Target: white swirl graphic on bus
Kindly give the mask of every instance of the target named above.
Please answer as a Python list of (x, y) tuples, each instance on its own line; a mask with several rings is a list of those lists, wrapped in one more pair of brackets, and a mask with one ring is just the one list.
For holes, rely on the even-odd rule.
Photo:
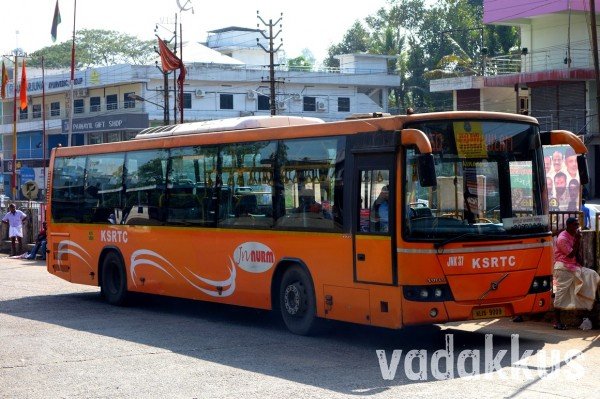
[[(177, 278), (173, 275), (179, 275), (189, 284), (196, 289), (212, 297), (224, 297), (232, 295), (235, 290), (236, 269), (235, 264), (230, 257), (231, 268), (229, 268), (230, 277), (220, 281), (208, 279), (198, 275), (185, 267), (185, 274), (183, 273), (169, 261), (156, 252), (145, 249), (140, 249), (132, 253), (131, 258), (130, 276), (133, 282), (137, 287), (136, 278), (136, 268), (139, 266), (148, 266), (153, 267), (163, 272), (173, 279)], [(204, 283), (214, 289), (207, 289), (197, 285), (199, 282)]]
[[(74, 241), (64, 240), (59, 242), (57, 250), (57, 257), (58, 265), (61, 271), (63, 271), (62, 262), (63, 255), (71, 255), (80, 259), (87, 265), (89, 269), (93, 271), (93, 269), (90, 263), (91, 261), (91, 255), (82, 247)], [(87, 260), (82, 256), (82, 254), (86, 256)], [(77, 252), (79, 249), (82, 253)]]

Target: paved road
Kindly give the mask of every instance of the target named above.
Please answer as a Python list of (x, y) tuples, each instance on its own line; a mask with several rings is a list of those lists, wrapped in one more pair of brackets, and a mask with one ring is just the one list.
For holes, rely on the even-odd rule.
[[(295, 336), (287, 332), (279, 321), (267, 312), (156, 297), (136, 297), (130, 307), (112, 307), (102, 302), (96, 288), (69, 284), (48, 274), (43, 263), (2, 258), (0, 262), (0, 397), (15, 398), (81, 397), (104, 398), (305, 398), (371, 397), (376, 398), (424, 397), (496, 398), (505, 397), (575, 398), (598, 397), (600, 356), (598, 331), (556, 331), (544, 322), (513, 323), (508, 320), (496, 320), (439, 327), (393, 331), (335, 323), (327, 335), (314, 338)], [(533, 351), (525, 366), (511, 366), (511, 349), (521, 357), (526, 349)], [(465, 377), (474, 367), (480, 370), (480, 377)], [(453, 368), (447, 370), (444, 355), (451, 355)], [(519, 333), (518, 348), (511, 341), (511, 333)], [(444, 371), (454, 378), (438, 381)], [(539, 377), (551, 371), (554, 365), (557, 371), (553, 376)], [(494, 334), (488, 338), (488, 357), (486, 361), (486, 334)], [(442, 352), (450, 343), (454, 349), (447, 354)], [(384, 373), (376, 350), (384, 350), (381, 360)], [(577, 355), (567, 364), (565, 357)], [(398, 361), (394, 374), (394, 359)]]

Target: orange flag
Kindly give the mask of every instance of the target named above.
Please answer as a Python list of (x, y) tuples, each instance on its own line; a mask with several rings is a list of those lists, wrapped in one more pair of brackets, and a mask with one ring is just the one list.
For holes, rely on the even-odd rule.
[(3, 100), (6, 96), (6, 87), (9, 80), (8, 72), (3, 61), (2, 63), (1, 82), (1, 97)]
[(171, 71), (177, 69), (181, 70), (177, 80), (180, 87), (180, 91), (178, 95), (179, 99), (179, 108), (181, 109), (183, 106), (183, 83), (185, 79), (186, 73), (186, 69), (184, 64), (182, 60), (175, 55), (167, 46), (162, 39), (158, 38), (159, 50), (159, 54), (161, 59), (162, 69), (164, 71)]
[(20, 107), (21, 111), (26, 109), (28, 105), (27, 96), (27, 84), (26, 71), (25, 60), (23, 60), (22, 69), (21, 81), (20, 92)]

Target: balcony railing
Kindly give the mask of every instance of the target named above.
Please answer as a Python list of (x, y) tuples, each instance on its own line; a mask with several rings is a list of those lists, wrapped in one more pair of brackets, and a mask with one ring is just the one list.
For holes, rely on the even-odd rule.
[[(593, 68), (593, 62), (591, 48), (579, 45), (580, 46), (559, 46), (546, 48), (533, 51), (520, 51), (516, 53), (507, 54), (475, 60), (468, 66), (454, 69), (454, 73), (459, 76), (473, 75), (475, 73), (480, 76), (483, 69), (485, 76), (493, 76), (550, 70), (569, 69), (589, 69)], [(484, 68), (482, 68), (482, 62), (484, 62)]]

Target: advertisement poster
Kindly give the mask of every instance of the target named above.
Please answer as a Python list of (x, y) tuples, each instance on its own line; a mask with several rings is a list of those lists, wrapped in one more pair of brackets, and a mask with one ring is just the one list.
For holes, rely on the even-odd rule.
[(519, 162), (510, 162), (510, 174), (512, 194), (513, 208), (514, 210), (523, 211), (528, 211), (532, 209), (533, 205), (533, 192), (532, 187), (533, 183), (532, 178), (532, 168), (531, 161), (523, 161)]
[(453, 127), (457, 151), (458, 156), (461, 158), (487, 158), (487, 147), (481, 123), (472, 121), (470, 122), (454, 122)]
[(577, 162), (577, 155), (570, 146), (559, 145), (561, 146), (544, 146), (544, 163), (546, 174), (546, 183), (550, 208), (551, 211), (578, 211), (580, 208), (580, 198), (581, 190)]

